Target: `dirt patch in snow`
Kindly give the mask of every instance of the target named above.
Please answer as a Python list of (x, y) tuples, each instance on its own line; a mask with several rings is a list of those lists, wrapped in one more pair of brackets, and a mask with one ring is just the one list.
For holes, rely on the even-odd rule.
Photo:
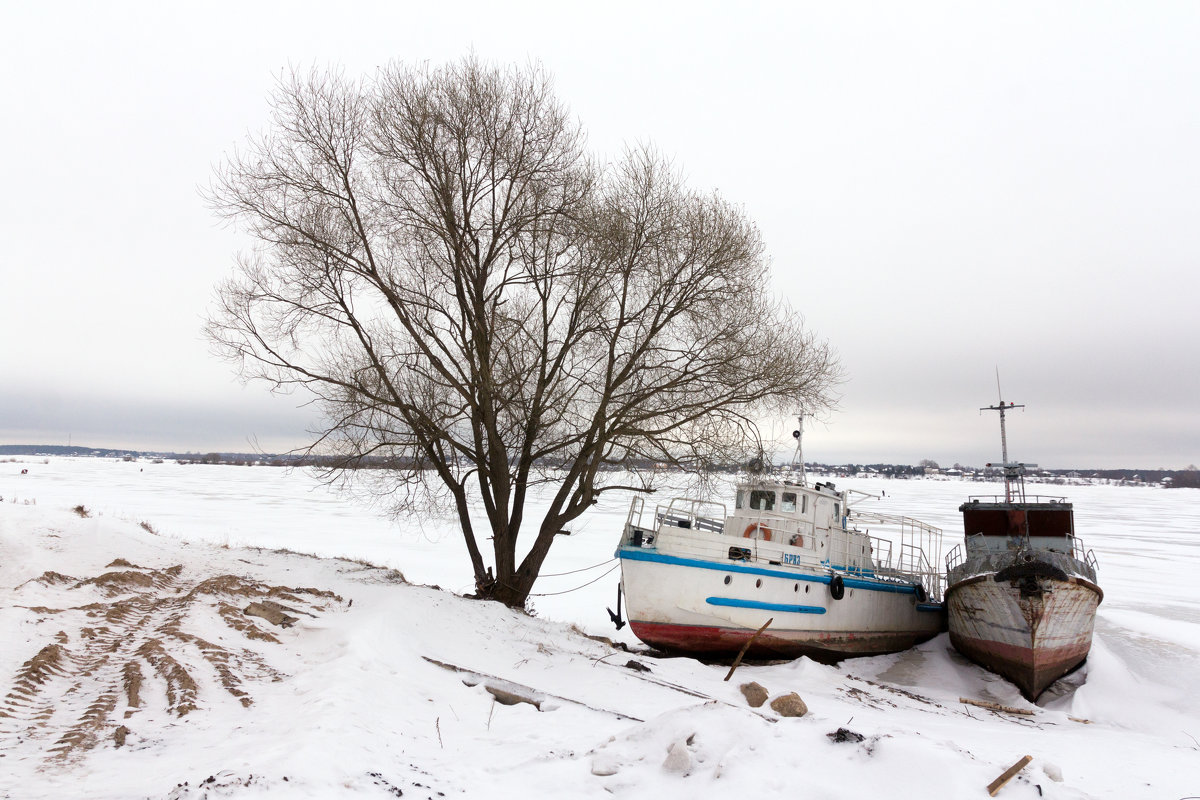
[(20, 742), (41, 742), (50, 759), (66, 759), (110, 740), (120, 746), (137, 738), (136, 714), (151, 711), (179, 717), (231, 700), (247, 708), (254, 703), (252, 684), (286, 677), (267, 663), (261, 649), (281, 642), (279, 629), (244, 614), (245, 601), (266, 601), (308, 617), (345, 606), (338, 594), (309, 587), (274, 586), (233, 574), (184, 576), (182, 565), (159, 570), (140, 567), (123, 559), (115, 559), (99, 575), (79, 578), (48, 572), (16, 587), (16, 605), (27, 588), (49, 604), (25, 605), (47, 632), (44, 641), (29, 645), (33, 653), (0, 690), (0, 755)]

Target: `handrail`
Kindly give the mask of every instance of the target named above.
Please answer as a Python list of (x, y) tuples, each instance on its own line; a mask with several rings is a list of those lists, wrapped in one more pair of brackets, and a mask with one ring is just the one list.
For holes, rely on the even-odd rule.
[[(1041, 503), (1054, 504), (1070, 504), (1068, 500), (1063, 496), (1037, 495), (1027, 495), (1025, 499), (1019, 502), (1022, 504), (1030, 503), (1035, 504)], [(1017, 501), (1006, 499), (1004, 495), (972, 495), (967, 498), (966, 504), (981, 502), (995, 503), (1000, 504), (1012, 504)]]
[(964, 545), (960, 543), (955, 545), (947, 555), (945, 561), (946, 568), (947, 572), (965, 562), (965, 554)]
[[(714, 501), (705, 501), (676, 497), (665, 505), (659, 504), (655, 510), (655, 525), (657, 530), (665, 522), (673, 523), (673, 526), (684, 528), (694, 528), (718, 533), (723, 532), (726, 515), (726, 506), (722, 503)], [(700, 513), (702, 509), (713, 509), (705, 514)]]
[[(907, 516), (867, 511), (855, 510), (851, 518), (857, 525), (880, 524), (900, 529), (898, 552), (893, 554), (889, 547), (886, 561), (877, 559), (877, 570), (886, 570), (891, 577), (918, 582), (924, 587), (929, 597), (936, 601), (941, 599), (944, 577), (939, 566), (942, 561), (941, 553), (943, 534), (940, 528)], [(874, 541), (879, 537), (871, 537)]]
[(640, 525), (641, 519), (644, 509), (644, 496), (637, 494), (631, 500), (630, 508), (627, 516), (626, 527), (634, 525), (635, 509), (638, 523)]

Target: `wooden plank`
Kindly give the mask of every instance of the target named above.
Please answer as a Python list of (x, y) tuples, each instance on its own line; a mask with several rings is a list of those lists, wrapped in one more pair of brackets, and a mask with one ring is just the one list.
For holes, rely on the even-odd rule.
[[(422, 656), (424, 660), (441, 668), (467, 676), (476, 682), (466, 685), (476, 685), (483, 683), (485, 689), (500, 702), (507, 704), (506, 700), (502, 700), (495, 690), (518, 697), (520, 701), (534, 704), (533, 700), (539, 695), (586, 708), (590, 710), (612, 715), (618, 718), (638, 722), (644, 722), (644, 720), (612, 710), (589, 705), (578, 700), (551, 694), (489, 674), (479, 672), (453, 664)], [(540, 712), (540, 700), (536, 706)]]
[(1028, 709), (1024, 709), (1001, 705), (993, 702), (969, 699), (959, 697), (961, 703), (979, 707), (994, 711), (1023, 715), (1033, 715), (1035, 711)]
[(1025, 755), (996, 779), (988, 785), (987, 789), (990, 796), (995, 796), (999, 790), (1027, 765), (1033, 760), (1031, 755)]

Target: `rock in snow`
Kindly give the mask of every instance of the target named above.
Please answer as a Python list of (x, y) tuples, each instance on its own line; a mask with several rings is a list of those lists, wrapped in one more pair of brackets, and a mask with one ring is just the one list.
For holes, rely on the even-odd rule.
[(769, 694), (763, 686), (756, 682), (743, 683), (739, 688), (749, 705), (754, 708), (759, 708), (767, 701)]
[(788, 694), (779, 696), (771, 700), (770, 707), (777, 713), (784, 717), (802, 717), (808, 713), (808, 707), (796, 692), (792, 692)]

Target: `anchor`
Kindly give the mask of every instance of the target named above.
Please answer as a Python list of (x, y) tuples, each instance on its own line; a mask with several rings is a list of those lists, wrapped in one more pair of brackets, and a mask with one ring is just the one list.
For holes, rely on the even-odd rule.
[(614, 613), (610, 608), (606, 608), (610, 618), (618, 631), (625, 626), (626, 622), (622, 617), (621, 611), (622, 595), (622, 583), (619, 581), (617, 593), (617, 611)]

